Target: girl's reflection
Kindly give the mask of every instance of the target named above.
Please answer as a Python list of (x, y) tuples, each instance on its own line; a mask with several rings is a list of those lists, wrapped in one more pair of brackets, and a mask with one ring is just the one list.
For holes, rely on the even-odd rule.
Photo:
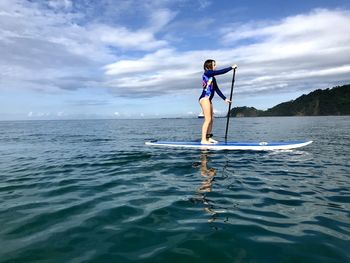
[(201, 176), (205, 177), (204, 178), (204, 179), (201, 186), (198, 190), (198, 192), (204, 193), (205, 192), (211, 192), (212, 188), (212, 183), (216, 174), (216, 169), (212, 168), (208, 168), (207, 163), (208, 165), (208, 157), (209, 153), (207, 152), (202, 152), (201, 155), (201, 166), (200, 164)]
[(201, 160), (200, 164), (196, 163), (193, 164), (194, 167), (200, 167), (200, 171), (203, 178), (201, 185), (197, 190), (198, 196), (196, 199), (204, 204), (204, 210), (211, 215), (212, 215), (212, 218), (207, 221), (212, 223), (215, 219), (216, 212), (214, 211), (213, 207), (210, 203), (205, 194), (212, 191), (212, 185), (217, 172), (216, 169), (208, 167), (209, 157), (209, 152), (207, 151), (202, 151), (201, 154)]

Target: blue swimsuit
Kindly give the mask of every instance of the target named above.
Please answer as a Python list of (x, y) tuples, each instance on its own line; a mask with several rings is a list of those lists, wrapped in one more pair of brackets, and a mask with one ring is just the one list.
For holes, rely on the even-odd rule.
[(216, 80), (214, 76), (224, 74), (232, 70), (232, 67), (228, 67), (220, 70), (208, 70), (204, 72), (202, 79), (202, 84), (203, 90), (201, 95), (199, 98), (199, 100), (205, 97), (209, 97), (210, 102), (211, 101), (213, 97), (215, 92), (224, 100), (227, 98), (223, 95), (218, 86)]

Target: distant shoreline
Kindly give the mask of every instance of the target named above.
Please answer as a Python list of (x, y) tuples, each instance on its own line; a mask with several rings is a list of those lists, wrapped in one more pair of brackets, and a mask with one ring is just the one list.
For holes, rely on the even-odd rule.
[[(201, 119), (203, 118), (193, 117), (160, 117), (158, 118), (135, 118), (125, 119), (109, 118), (87, 119), (28, 119), (6, 120), (0, 120), (0, 124), (2, 122), (36, 122), (53, 121), (51, 122), (58, 121), (56, 122), (65, 121), (129, 121), (150, 120), (187, 120), (185, 119), (192, 120), (196, 120)], [(323, 117), (350, 117), (350, 115), (321, 115), (317, 116), (249, 116), (239, 117), (235, 116), (229, 118), (235, 118), (239, 119), (248, 118), (304, 118), (311, 117), (313, 118), (318, 117), (322, 118)], [(214, 117), (214, 119), (225, 119), (228, 117)]]
[[(235, 107), (230, 110), (230, 117), (238, 118), (255, 117), (299, 117), (318, 116), (322, 117), (331, 116), (350, 116), (350, 84), (341, 86), (337, 86), (330, 89), (321, 90), (319, 89), (290, 101), (281, 103), (273, 107), (266, 110), (259, 110), (253, 107)], [(176, 116), (175, 114), (170, 117), (163, 117), (159, 116), (155, 117), (138, 117), (116, 118), (109, 116), (92, 116), (88, 117), (70, 116), (73, 118), (47, 118), (49, 119), (42, 118), (12, 119), (5, 114), (3, 119), (0, 122), (23, 121), (58, 121), (105, 120), (140, 120), (163, 119), (201, 119), (201, 116)], [(227, 118), (227, 116), (214, 116), (215, 119)]]

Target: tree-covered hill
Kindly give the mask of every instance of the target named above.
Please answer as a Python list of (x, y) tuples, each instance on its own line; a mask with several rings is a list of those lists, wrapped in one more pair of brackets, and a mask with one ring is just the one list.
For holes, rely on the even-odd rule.
[(331, 89), (322, 90), (318, 89), (306, 95), (303, 95), (294, 100), (293, 100), (279, 104), (265, 111), (255, 109), (254, 107), (235, 107), (230, 112), (230, 117), (247, 117), (270, 116), (317, 116), (340, 115), (350, 115), (350, 85), (345, 85), (341, 86), (338, 86)]

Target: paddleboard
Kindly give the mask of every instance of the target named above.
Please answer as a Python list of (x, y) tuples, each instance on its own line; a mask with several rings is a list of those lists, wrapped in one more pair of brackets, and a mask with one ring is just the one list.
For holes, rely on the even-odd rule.
[(160, 141), (155, 140), (151, 141), (145, 142), (145, 144), (151, 146), (168, 147), (191, 148), (205, 149), (222, 150), (250, 150), (257, 151), (280, 150), (286, 150), (298, 148), (303, 147), (312, 143), (314, 141), (306, 141), (284, 142), (221, 142), (214, 144), (202, 144), (199, 142), (182, 142)]

